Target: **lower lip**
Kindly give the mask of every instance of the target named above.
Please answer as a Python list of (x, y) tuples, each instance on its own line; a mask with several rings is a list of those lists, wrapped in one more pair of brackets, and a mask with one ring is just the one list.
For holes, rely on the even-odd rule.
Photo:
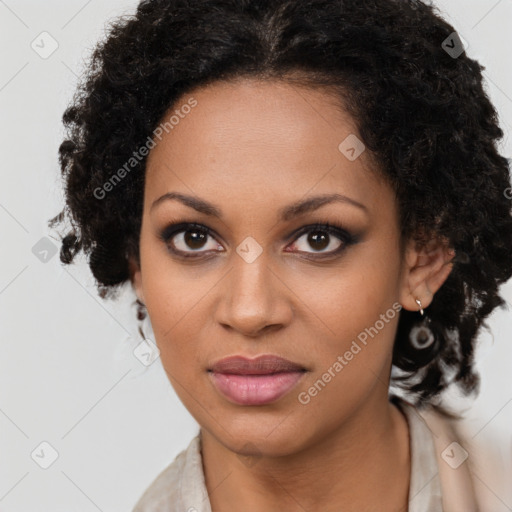
[(304, 372), (287, 372), (263, 375), (248, 375), (226, 374), (210, 372), (212, 380), (217, 389), (231, 402), (242, 405), (262, 405), (274, 402), (289, 392), (298, 382), (304, 374)]

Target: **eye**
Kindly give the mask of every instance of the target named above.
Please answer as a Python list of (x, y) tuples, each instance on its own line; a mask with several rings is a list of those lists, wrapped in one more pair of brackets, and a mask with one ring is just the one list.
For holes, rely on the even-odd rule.
[(199, 224), (191, 223), (180, 223), (167, 226), (160, 235), (160, 238), (167, 244), (170, 251), (177, 254), (181, 254), (185, 257), (196, 257), (192, 253), (201, 253), (216, 249), (221, 246), (216, 242), (210, 242), (210, 247), (208, 247), (208, 237), (214, 240), (212, 231), (207, 227)]
[[(198, 258), (207, 253), (213, 251), (221, 252), (223, 248), (216, 240), (214, 233), (209, 227), (200, 224), (183, 222), (178, 224), (171, 224), (162, 231), (159, 237), (167, 246), (170, 252), (180, 257), (187, 258)], [(348, 246), (356, 242), (355, 237), (341, 227), (325, 223), (316, 223), (316, 224), (304, 227), (294, 234), (292, 250), (287, 249), (286, 252), (299, 252), (311, 254), (315, 257), (315, 253), (323, 257), (331, 257), (341, 252)], [(308, 251), (308, 246), (314, 250)], [(212, 239), (208, 244), (208, 238)]]
[[(355, 242), (355, 238), (343, 228), (327, 223), (319, 223), (302, 228), (298, 234), (299, 238), (292, 246), (298, 248), (299, 252), (304, 252), (310, 254), (318, 254), (330, 256), (338, 254), (342, 251), (349, 245)], [(314, 251), (308, 251), (307, 248), (312, 248)]]

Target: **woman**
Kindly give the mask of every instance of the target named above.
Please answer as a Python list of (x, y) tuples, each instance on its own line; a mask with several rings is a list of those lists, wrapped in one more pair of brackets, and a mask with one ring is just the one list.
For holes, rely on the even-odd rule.
[(201, 427), (200, 432), (144, 493), (133, 511), (187, 511), (358, 510), (401, 511), (478, 510), (467, 452), (449, 423), (454, 416), (441, 405), (442, 392), (453, 382), (468, 394), (479, 389), (473, 366), (474, 341), (486, 317), (504, 302), (497, 290), (512, 274), (512, 225), (508, 161), (497, 153), (496, 141), (503, 136), (494, 108), (482, 88), (481, 66), (466, 55), (455, 31), (430, 6), (414, 0), (195, 0), (141, 1), (134, 17), (117, 20), (106, 40), (95, 49), (86, 81), (63, 117), (69, 133), (59, 150), (66, 187), (66, 208), (52, 223), (69, 217), (74, 228), (63, 240), (61, 260), (69, 264), (80, 249), (86, 253), (101, 296), (107, 297), (126, 281), (132, 284), (141, 307), (139, 320), (148, 312), (164, 369), (179, 397)]

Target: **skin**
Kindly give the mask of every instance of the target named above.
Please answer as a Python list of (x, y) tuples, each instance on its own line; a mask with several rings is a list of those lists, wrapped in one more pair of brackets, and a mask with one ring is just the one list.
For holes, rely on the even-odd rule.
[[(146, 305), (164, 368), (181, 401), (201, 426), (203, 465), (212, 511), (339, 511), (342, 503), (345, 511), (407, 510), (410, 468), (410, 456), (407, 420), (388, 398), (393, 343), (398, 322), (398, 314), (305, 406), (298, 401), (298, 394), (307, 391), (366, 328), (372, 326), (395, 303), (417, 312), (417, 297), (425, 309), (450, 272), (453, 253), (444, 242), (434, 240), (424, 248), (409, 240), (401, 253), (397, 199), (391, 187), (378, 175), (367, 151), (351, 162), (337, 148), (348, 135), (358, 133), (353, 119), (337, 107), (326, 91), (247, 79), (233, 83), (219, 82), (182, 97), (177, 108), (193, 96), (199, 104), (157, 143), (148, 156), (140, 246), (140, 267), (131, 261), (132, 282), (140, 300)], [(237, 353), (249, 357), (274, 353), (300, 364), (308, 370), (295, 389), (274, 403), (256, 407), (232, 404), (214, 388), (207, 371), (213, 362)], [(328, 238), (324, 246), (310, 245), (307, 233), (293, 236), (299, 228), (318, 222), (339, 223), (359, 240), (338, 254), (322, 260), (320, 255), (335, 251), (343, 243), (336, 235), (321, 232)], [(347, 202), (333, 202), (284, 222), (278, 216), (281, 209), (298, 200), (335, 192), (364, 205), (364, 209)], [(197, 222), (214, 231), (200, 246), (187, 245), (181, 232), (166, 244), (158, 235), (171, 222)], [(176, 200), (165, 200), (151, 208), (156, 199), (171, 191), (198, 197), (215, 205), (223, 213), (222, 220), (200, 213)], [(235, 250), (248, 237), (252, 237), (264, 251), (249, 264)], [(201, 255), (198, 259), (185, 261), (169, 252), (172, 242), (182, 251)]]

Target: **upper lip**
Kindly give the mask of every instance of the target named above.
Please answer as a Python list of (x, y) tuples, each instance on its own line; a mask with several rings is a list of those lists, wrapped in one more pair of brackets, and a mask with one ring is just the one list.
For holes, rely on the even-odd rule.
[(217, 373), (247, 375), (260, 375), (287, 372), (292, 372), (305, 371), (305, 368), (298, 364), (281, 357), (274, 355), (263, 355), (253, 359), (242, 356), (232, 356), (219, 360), (213, 364), (210, 370)]

